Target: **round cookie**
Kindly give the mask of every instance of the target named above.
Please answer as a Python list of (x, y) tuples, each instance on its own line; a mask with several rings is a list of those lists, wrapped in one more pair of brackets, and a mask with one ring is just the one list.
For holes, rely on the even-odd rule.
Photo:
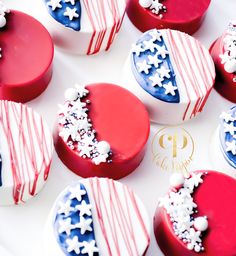
[(120, 30), (125, 12), (126, 6), (126, 0), (43, 0), (47, 8), (47, 12), (45, 16), (45, 23), (53, 38), (55, 44), (63, 49), (72, 53), (89, 55), (97, 53), (103, 50), (108, 50), (113, 42), (116, 35)]
[(127, 14), (131, 21), (137, 28), (143, 32), (154, 28), (161, 29), (169, 28), (192, 34), (198, 30), (201, 25), (203, 21), (211, 1), (209, 0), (188, 1), (182, 0), (129, 0), (127, 7)]
[(206, 256), (213, 256), (220, 255), (231, 256), (235, 254), (236, 234), (236, 221), (234, 217), (236, 213), (236, 207), (234, 203), (233, 204), (236, 191), (236, 180), (227, 175), (213, 171), (198, 171), (191, 173), (190, 177), (184, 179), (183, 183), (178, 187), (171, 186), (170, 190), (167, 195), (159, 200), (159, 207), (156, 212), (154, 219), (154, 230), (157, 242), (164, 255), (169, 255), (178, 256), (182, 255), (189, 256), (195, 256), (199, 255)]
[(216, 70), (216, 78), (215, 89), (225, 98), (235, 103), (236, 103), (236, 20), (229, 23), (228, 27), (222, 36), (215, 41), (210, 48), (210, 52), (215, 64)]
[(104, 178), (91, 178), (84, 179), (66, 188), (58, 197), (49, 215), (44, 234), (45, 250), (45, 255), (56, 256), (62, 256), (87, 255), (91, 256), (102, 255), (110, 255), (114, 256), (123, 255), (132, 255), (141, 256), (145, 255), (150, 242), (150, 222), (145, 207), (139, 198), (127, 187), (118, 182)]
[(214, 168), (222, 170), (231, 176), (236, 177), (236, 105), (226, 112), (222, 112), (219, 125), (216, 130), (212, 138), (212, 141), (210, 145), (210, 154), (212, 163)]
[[(10, 100), (18, 102), (26, 102), (31, 100), (38, 96), (47, 88), (52, 76), (52, 63), (54, 52), (53, 42), (47, 30), (37, 20), (30, 16), (19, 11), (11, 10), (5, 14), (6, 24), (0, 28), (0, 49), (1, 47), (0, 56), (0, 72), (1, 76), (0, 81), (0, 99), (6, 100)], [(1, 4), (0, 6), (0, 13), (1, 11)]]
[(215, 73), (214, 64), (208, 50), (192, 37), (184, 33), (173, 30), (158, 30), (154, 29), (144, 33), (133, 46), (125, 65), (123, 79), (125, 86), (138, 97), (146, 106), (149, 112), (151, 120), (154, 122), (164, 124), (178, 124), (195, 117), (198, 113), (202, 111), (214, 83)]
[(24, 104), (1, 100), (0, 103), (0, 166), (0, 205), (18, 204), (26, 201), (36, 195), (41, 190), (47, 179), (49, 172), (52, 158), (53, 146), (52, 135), (45, 121), (35, 112)]
[(66, 166), (78, 175), (84, 177), (98, 176), (99, 177), (107, 177), (115, 179), (119, 179), (129, 174), (138, 167), (144, 156), (146, 143), (149, 135), (150, 127), (148, 114), (142, 103), (133, 95), (128, 91), (118, 86), (110, 84), (93, 84), (86, 86), (75, 85), (75, 88), (70, 88), (65, 92), (66, 102), (60, 108), (58, 115), (58, 120), (55, 126), (54, 133), (54, 140), (55, 148), (59, 157)]

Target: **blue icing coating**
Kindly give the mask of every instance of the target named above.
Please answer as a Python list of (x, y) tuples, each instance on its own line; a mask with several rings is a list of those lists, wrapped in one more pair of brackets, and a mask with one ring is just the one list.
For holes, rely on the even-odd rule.
[(233, 168), (236, 168), (236, 106), (233, 106), (229, 111), (221, 113), (220, 127), (219, 132), (221, 149), (225, 158), (228, 162)]
[(2, 159), (0, 154), (0, 188), (2, 185)]
[[(51, 16), (57, 21), (67, 27), (72, 29), (78, 32), (81, 28), (81, 5), (80, 0), (44, 0), (48, 10)], [(73, 19), (71, 21), (69, 17), (70, 16), (64, 15), (69, 11), (74, 9), (75, 14)], [(55, 2), (56, 7), (54, 7), (53, 3)]]
[[(83, 243), (86, 242), (90, 242), (94, 241), (94, 245), (98, 251), (96, 243), (94, 229), (92, 221), (89, 225), (91, 228), (91, 230), (85, 230), (83, 234), (81, 229), (75, 226), (81, 222), (82, 216), (85, 220), (93, 220), (92, 219), (92, 215), (86, 213), (80, 216), (80, 210), (75, 208), (84, 203), (90, 205), (89, 198), (85, 186), (78, 182), (75, 186), (71, 186), (72, 189), (78, 187), (86, 193), (82, 195), (81, 194), (81, 198), (80, 202), (77, 198), (70, 199), (71, 193), (68, 189), (65, 194), (61, 197), (59, 202), (64, 206), (68, 202), (71, 208), (68, 215), (60, 211), (60, 206), (58, 202), (57, 207), (57, 212), (55, 217), (54, 226), (54, 231), (58, 242), (65, 255), (70, 256), (85, 256), (89, 254), (82, 251), (84, 248)], [(61, 226), (59, 221), (65, 221), (71, 218), (71, 225), (74, 226), (70, 231), (70, 234), (67, 234), (66, 231), (60, 233), (59, 231)], [(74, 250), (68, 251), (69, 246), (67, 242), (69, 238), (72, 241), (74, 237), (78, 237), (78, 241), (81, 245), (80, 244), (79, 252)], [(96, 251), (91, 255), (97, 256), (100, 254)]]
[[(134, 76), (136, 80), (143, 89), (154, 97), (165, 102), (178, 103), (180, 102), (180, 98), (179, 93), (176, 82), (174, 69), (170, 60), (169, 53), (164, 58), (160, 55), (158, 55), (158, 59), (162, 62), (156, 67), (152, 63), (148, 75), (144, 72), (139, 72), (137, 64), (145, 61), (149, 62), (148, 56), (154, 57), (158, 51), (157, 47), (164, 47), (168, 51), (167, 47), (164, 41), (162, 36), (160, 37), (160, 41), (156, 39), (157, 40), (152, 40), (152, 36), (149, 34), (154, 31), (160, 32), (156, 30), (151, 30), (144, 33), (141, 38), (137, 41), (136, 45), (141, 45), (142, 49), (145, 49), (144, 41), (153, 41), (154, 44), (157, 45), (153, 52), (149, 49), (143, 50), (145, 51), (140, 52), (139, 56), (134, 51), (131, 55), (131, 68)], [(165, 77), (161, 83), (162, 85), (161, 87), (157, 85), (155, 86), (152, 85), (152, 81), (149, 79), (155, 74), (157, 74), (157, 69), (164, 68), (169, 69), (169, 78)], [(171, 83), (175, 88), (173, 96), (170, 92), (166, 94), (166, 90), (163, 86), (168, 85), (166, 84)]]

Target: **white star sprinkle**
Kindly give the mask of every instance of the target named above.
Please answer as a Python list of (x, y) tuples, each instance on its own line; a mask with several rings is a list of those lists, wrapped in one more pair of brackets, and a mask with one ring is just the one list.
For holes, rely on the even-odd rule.
[(70, 2), (72, 5), (75, 5), (75, 1), (77, 0), (65, 0), (66, 3)]
[(166, 83), (168, 84), (163, 84), (163, 86), (165, 89), (165, 94), (167, 95), (168, 94), (172, 94), (170, 95), (175, 96), (175, 90), (177, 90), (177, 87), (172, 85), (172, 83), (170, 82)]
[(86, 88), (86, 86), (84, 85), (75, 84), (75, 87), (77, 91), (80, 98), (84, 97), (85, 95), (86, 97), (89, 92)]
[(225, 142), (226, 146), (226, 151), (228, 152), (232, 152), (233, 155), (236, 155), (236, 141), (234, 140), (230, 141), (232, 142), (227, 141)]
[(58, 233), (63, 233), (64, 231), (67, 235), (68, 236), (70, 235), (71, 231), (71, 230), (76, 228), (75, 225), (72, 225), (71, 220), (71, 218), (68, 218), (64, 220), (60, 220), (59, 223), (60, 226), (58, 231), (60, 232)]
[(156, 52), (154, 51), (160, 47), (152, 41), (150, 39), (149, 41), (145, 41), (143, 42), (144, 46), (145, 51), (146, 50), (150, 50), (152, 53)]
[(169, 76), (170, 70), (165, 67), (166, 66), (161, 66), (160, 68), (156, 70), (159, 74), (161, 78), (167, 77), (165, 78), (170, 78), (170, 74)]
[(163, 4), (161, 2), (160, 4), (158, 0), (153, 0), (151, 5), (150, 8), (150, 9), (154, 9), (154, 13), (157, 14), (158, 14), (161, 9), (163, 8)]
[(152, 38), (151, 40), (154, 41), (158, 40), (160, 43), (162, 40), (162, 34), (156, 29), (154, 29), (150, 31), (149, 34)]
[(153, 74), (155, 75), (149, 77), (149, 81), (150, 79), (152, 81), (152, 85), (154, 88), (157, 84), (159, 87), (163, 87), (162, 80), (163, 82), (163, 78), (160, 77), (158, 73)]
[(68, 216), (72, 210), (73, 212), (74, 210), (73, 206), (72, 208), (71, 205), (71, 200), (66, 201), (65, 203), (61, 202), (59, 202), (59, 206), (60, 208), (58, 210), (58, 214), (65, 214), (63, 215)]
[(232, 135), (234, 135), (235, 130), (236, 132), (236, 127), (235, 127), (233, 122), (229, 122), (231, 123), (224, 123), (224, 132), (227, 133), (228, 132)]
[(198, 187), (200, 183), (202, 183), (203, 182), (202, 175), (201, 173), (195, 174), (196, 173), (192, 173), (191, 178), (187, 179), (184, 184), (184, 187), (189, 189), (192, 192), (194, 188), (194, 187)]
[(169, 53), (166, 49), (164, 45), (163, 46), (159, 46), (158, 49), (157, 55), (158, 54), (159, 55), (164, 59), (167, 57), (165, 56), (169, 54)]
[(77, 211), (78, 209), (80, 216), (84, 216), (85, 215), (90, 216), (93, 214), (91, 213), (92, 205), (90, 204), (88, 204), (83, 200), (80, 205), (78, 205), (75, 207)]
[(142, 62), (137, 63), (138, 72), (140, 73), (143, 72), (146, 74), (149, 74), (149, 70), (151, 67), (152, 66), (148, 64), (146, 60), (142, 60), (144, 61)]
[(76, 199), (80, 202), (82, 199), (83, 195), (86, 195), (86, 191), (83, 189), (82, 189), (80, 185), (78, 185), (74, 187), (70, 187), (69, 190), (70, 194), (69, 199)]
[(66, 242), (67, 246), (68, 244), (67, 251), (69, 252), (73, 252), (73, 250), (76, 254), (80, 254), (80, 248), (83, 247), (83, 243), (79, 242), (78, 237), (76, 236), (74, 236), (73, 239), (67, 239)]
[(226, 112), (222, 112), (222, 115), (221, 113), (220, 118), (224, 120), (224, 121), (228, 123), (228, 122), (235, 121), (235, 119), (232, 115), (232, 114)]
[(83, 244), (84, 247), (81, 252), (83, 254), (88, 254), (88, 256), (93, 256), (95, 252), (99, 252), (99, 250), (95, 245), (95, 240), (90, 241), (92, 242), (88, 242), (84, 241)]
[(90, 232), (92, 231), (92, 227), (91, 226), (92, 220), (91, 218), (85, 219), (85, 218), (81, 216), (80, 218), (80, 222), (75, 225), (77, 229), (78, 227), (81, 231), (81, 234), (84, 235), (86, 231), (90, 231)]
[(74, 18), (78, 18), (79, 16), (80, 15), (76, 12), (77, 10), (78, 9), (74, 8), (73, 9), (69, 7), (66, 7), (66, 11), (64, 12), (64, 16), (68, 16), (71, 22)]
[(221, 59), (221, 64), (225, 64), (229, 59), (230, 61), (229, 51), (225, 51), (227, 52), (224, 52), (224, 54), (220, 54), (219, 56)]
[(56, 9), (57, 8), (62, 8), (61, 1), (62, 0), (51, 0), (48, 2), (48, 6), (50, 6), (54, 12)]
[(92, 159), (92, 161), (93, 161), (95, 165), (97, 165), (103, 162), (106, 162), (106, 160), (108, 156), (108, 154), (99, 154), (98, 156)]
[(132, 50), (131, 48), (132, 53), (134, 53), (138, 56), (140, 56), (140, 52), (141, 53), (145, 51), (144, 47), (143, 49), (141, 44), (132, 44)]
[(148, 56), (148, 64), (153, 65), (154, 65), (155, 68), (158, 68), (159, 64), (161, 64), (163, 61), (158, 58), (158, 54), (153, 55), (155, 56), (149, 55)]

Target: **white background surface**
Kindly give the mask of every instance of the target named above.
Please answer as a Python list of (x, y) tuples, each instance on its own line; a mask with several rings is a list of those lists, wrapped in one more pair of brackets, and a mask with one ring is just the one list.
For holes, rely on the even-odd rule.
[[(39, 97), (28, 104), (41, 114), (46, 120), (52, 129), (57, 110), (57, 104), (63, 102), (63, 97), (65, 89), (72, 86), (75, 82), (79, 83), (102, 82), (111, 82), (119, 84), (120, 74), (131, 45), (138, 37), (141, 33), (135, 29), (126, 16), (119, 36), (108, 53), (104, 53), (94, 56), (74, 56), (63, 53), (56, 49), (54, 61), (54, 71), (52, 80), (47, 90)], [(55, 152), (53, 159), (50, 176), (45, 187), (39, 195), (23, 206), (0, 207), (0, 244), (11, 252), (14, 256), (44, 256), (42, 248), (42, 237), (43, 227), (52, 204), (58, 194), (65, 186), (71, 182), (80, 179), (70, 171), (60, 162)], [(167, 191), (168, 185), (168, 179), (171, 173), (170, 171), (162, 171), (157, 167), (152, 158), (151, 143), (155, 134), (162, 126), (152, 125), (151, 132), (146, 155), (141, 165), (134, 173), (123, 179), (121, 181), (129, 186), (138, 194), (145, 204), (149, 213), (151, 222), (156, 208), (158, 197), (162, 195)], [(233, 104), (220, 97), (214, 90), (211, 94), (203, 113), (193, 120), (181, 126), (187, 130), (192, 136), (195, 142), (195, 149), (194, 160), (191, 166), (190, 170), (203, 168), (212, 169), (209, 157), (210, 139), (217, 125), (218, 117), (222, 110), (226, 109)], [(195, 35), (207, 48), (222, 33), (230, 19), (235, 19), (236, 0), (212, 0), (207, 16), (200, 30)], [(20, 10), (30, 14), (40, 20), (43, 11), (45, 11), (40, 0), (3, 0), (10, 8)], [(151, 256), (162, 255), (157, 246), (152, 231), (151, 238), (151, 244), (146, 256)], [(0, 248), (0, 256), (7, 256)]]

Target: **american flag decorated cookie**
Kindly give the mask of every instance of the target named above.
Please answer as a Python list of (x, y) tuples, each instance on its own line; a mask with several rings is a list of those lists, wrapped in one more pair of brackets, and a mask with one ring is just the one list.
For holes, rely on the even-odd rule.
[(47, 125), (41, 116), (25, 105), (8, 101), (0, 100), (0, 135), (1, 139), (0, 144), (0, 205), (7, 205), (24, 203), (25, 202), (36, 195), (41, 190), (47, 179), (49, 174), (51, 161), (52, 160), (53, 146), (52, 135)]
[(47, 12), (44, 19), (45, 23), (53, 38), (56, 45), (64, 49), (73, 53), (91, 55), (99, 52), (103, 50), (108, 50), (113, 42), (116, 35), (119, 31), (122, 24), (126, 6), (126, 0), (43, 0), (47, 8)]
[(234, 217), (236, 213), (236, 206), (234, 203), (234, 199), (236, 191), (236, 180), (225, 174), (215, 171), (208, 171), (202, 170), (190, 173), (189, 177), (185, 177), (180, 173), (174, 173), (170, 178), (170, 190), (165, 196), (159, 199), (158, 206), (154, 218), (154, 231), (157, 242), (164, 255), (168, 255), (177, 256), (181, 255), (188, 256), (198, 256), (196, 255), (209, 256), (224, 255), (231, 256), (235, 254), (236, 234), (236, 221)]
[(5, 100), (10, 100), (23, 103), (32, 100), (38, 96), (47, 88), (52, 76), (52, 64), (54, 53), (54, 48), (52, 40), (49, 33), (42, 24), (32, 17), (24, 13), (14, 10), (9, 10), (0, 0), (0, 72), (1, 76), (0, 83), (0, 99)]
[(131, 52), (126, 62), (124, 70), (124, 86), (141, 99), (146, 106), (149, 112), (151, 120), (157, 123), (170, 124), (178, 124), (195, 117), (198, 113), (202, 111), (213, 86), (215, 77), (215, 71), (214, 64), (208, 50), (192, 37), (184, 33), (173, 30), (158, 30), (154, 29), (144, 33), (132, 47)]
[(125, 89), (116, 85), (104, 83), (84, 85), (77, 85), (73, 88), (68, 88), (65, 93), (65, 101), (59, 108), (57, 119), (54, 129), (54, 143), (57, 154), (64, 164), (71, 170), (78, 175), (84, 177), (107, 177), (115, 179), (119, 179), (128, 175), (138, 167), (144, 157), (146, 145), (148, 139), (150, 128), (149, 116), (144, 106), (140, 100), (131, 93)]
[(127, 187), (118, 182), (105, 178), (91, 178), (84, 179), (68, 187), (60, 194), (50, 212), (45, 228), (44, 238), (45, 250), (45, 255), (56, 256), (86, 256), (109, 255), (116, 256), (120, 255), (143, 256), (147, 250), (150, 240), (150, 222), (145, 207), (139, 198)]

